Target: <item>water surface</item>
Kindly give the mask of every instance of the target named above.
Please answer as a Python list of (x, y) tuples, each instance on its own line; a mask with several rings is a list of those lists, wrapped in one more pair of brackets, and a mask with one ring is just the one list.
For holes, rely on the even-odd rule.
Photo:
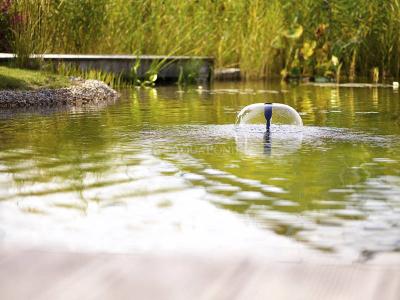
[[(4, 246), (33, 246), (88, 251), (122, 252), (165, 251), (197, 253), (247, 253), (282, 258), (330, 257), (339, 260), (366, 260), (381, 252), (400, 251), (400, 100), (397, 91), (389, 88), (343, 88), (302, 86), (298, 87), (284, 86), (279, 83), (250, 82), (246, 83), (217, 83), (212, 87), (180, 89), (176, 87), (122, 90), (122, 100), (107, 107), (51, 112), (0, 113), (0, 243)], [(275, 126), (270, 136), (265, 136), (263, 126), (253, 126), (246, 131), (235, 129), (234, 123), (238, 112), (246, 105), (267, 100), (289, 104), (302, 115), (304, 127)]]

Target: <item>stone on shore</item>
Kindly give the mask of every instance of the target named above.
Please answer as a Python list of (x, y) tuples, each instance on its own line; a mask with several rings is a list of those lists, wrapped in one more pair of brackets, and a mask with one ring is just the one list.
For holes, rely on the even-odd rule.
[(73, 80), (71, 87), (56, 89), (42, 89), (30, 91), (0, 90), (0, 108), (15, 108), (38, 107), (71, 106), (81, 106), (106, 103), (118, 99), (119, 95), (117, 92), (101, 81), (95, 80)]

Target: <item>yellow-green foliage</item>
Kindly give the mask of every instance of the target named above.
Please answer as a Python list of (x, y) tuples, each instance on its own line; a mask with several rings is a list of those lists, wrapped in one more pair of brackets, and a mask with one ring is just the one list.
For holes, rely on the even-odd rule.
[(57, 75), (41, 71), (28, 70), (22, 69), (12, 68), (0, 66), (0, 89), (17, 89), (30, 90), (40, 88), (56, 88), (65, 87), (69, 85), (70, 83), (67, 77), (62, 75)]
[(78, 67), (70, 64), (65, 63), (61, 63), (56, 66), (55, 70), (54, 70), (56, 74), (59, 74), (64, 76), (75, 77), (86, 79), (93, 79), (102, 81), (109, 85), (113, 87), (115, 86), (121, 87), (129, 83), (122, 80), (122, 74), (115, 74), (111, 72), (107, 72), (99, 70), (91, 69), (86, 70), (82, 70)]
[[(324, 44), (328, 62), (332, 55), (338, 58), (343, 72), (347, 74), (369, 74), (373, 68), (378, 67), (381, 74), (397, 76), (400, 68), (400, 0), (336, 0), (332, 1), (320, 0), (201, 0), (194, 1), (176, 0), (14, 0), (14, 10), (25, 17), (14, 29), (15, 38), (14, 49), (17, 53), (39, 52), (56, 53), (153, 54), (202, 55), (215, 57), (217, 67), (239, 66), (247, 77), (262, 77), (278, 73), (293, 59), (296, 49), (288, 56), (289, 49), (275, 49), (270, 43), (283, 32), (297, 24), (305, 28), (299, 44), (310, 43), (317, 39), (317, 29), (325, 26)], [(309, 65), (316, 66), (310, 49)], [(321, 40), (315, 51), (322, 47)]]

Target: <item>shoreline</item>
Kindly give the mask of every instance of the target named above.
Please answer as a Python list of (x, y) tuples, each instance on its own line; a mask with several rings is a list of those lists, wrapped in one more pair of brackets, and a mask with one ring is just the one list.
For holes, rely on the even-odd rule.
[(30, 108), (41, 107), (57, 107), (68, 106), (77, 107), (96, 104), (106, 103), (117, 100), (120, 94), (101, 81), (95, 80), (80, 80), (72, 80), (72, 85), (64, 88), (46, 89), (30, 90), (26, 91), (16, 90), (0, 90), (0, 109)]

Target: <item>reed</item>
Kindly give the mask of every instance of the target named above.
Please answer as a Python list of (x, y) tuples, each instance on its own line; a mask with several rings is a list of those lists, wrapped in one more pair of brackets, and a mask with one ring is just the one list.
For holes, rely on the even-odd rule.
[[(334, 57), (338, 59), (341, 73), (348, 76), (367, 76), (377, 67), (381, 77), (399, 76), (400, 62), (400, 0), (383, 1), (379, 0), (306, 0), (302, 1), (290, 0), (200, 0), (196, 1), (168, 0), (13, 0), (11, 9), (14, 21), (9, 24), (12, 35), (12, 47), (21, 60), (20, 65), (26, 64), (26, 58), (29, 53), (35, 53), (152, 54), (203, 55), (215, 57), (217, 67), (239, 66), (246, 78), (261, 78), (277, 75), (293, 59), (296, 52), (301, 56), (304, 43), (316, 42), (316, 46), (300, 72), (314, 72)], [(293, 46), (291, 57), (288, 53), (290, 49), (277, 49), (271, 42), (285, 31), (298, 25), (304, 29), (303, 34)], [(324, 62), (317, 56), (323, 53), (326, 57)], [(4, 3), (11, 0), (0, 0), (0, 9)], [(319, 30), (324, 27), (323, 37)]]
[(107, 72), (99, 70), (92, 69), (88, 70), (83, 70), (75, 65), (66, 63), (61, 63), (55, 66), (49, 65), (48, 68), (54, 72), (65, 77), (76, 77), (86, 79), (93, 79), (100, 80), (112, 87), (123, 87), (129, 85), (128, 81), (124, 79), (122, 74), (115, 74), (111, 72)]
[(13, 50), (16, 55), (16, 59), (15, 63), (17, 67), (38, 67), (39, 63), (30, 59), (30, 55), (33, 53), (39, 53), (45, 50), (47, 44), (48, 34), (48, 29), (51, 24), (46, 22), (48, 18), (44, 17), (49, 11), (49, 4), (50, 0), (17, 0), (15, 1), (3, 1), (9, 4), (7, 13), (9, 14), (9, 31), (11, 34), (11, 41), (9, 42)]

